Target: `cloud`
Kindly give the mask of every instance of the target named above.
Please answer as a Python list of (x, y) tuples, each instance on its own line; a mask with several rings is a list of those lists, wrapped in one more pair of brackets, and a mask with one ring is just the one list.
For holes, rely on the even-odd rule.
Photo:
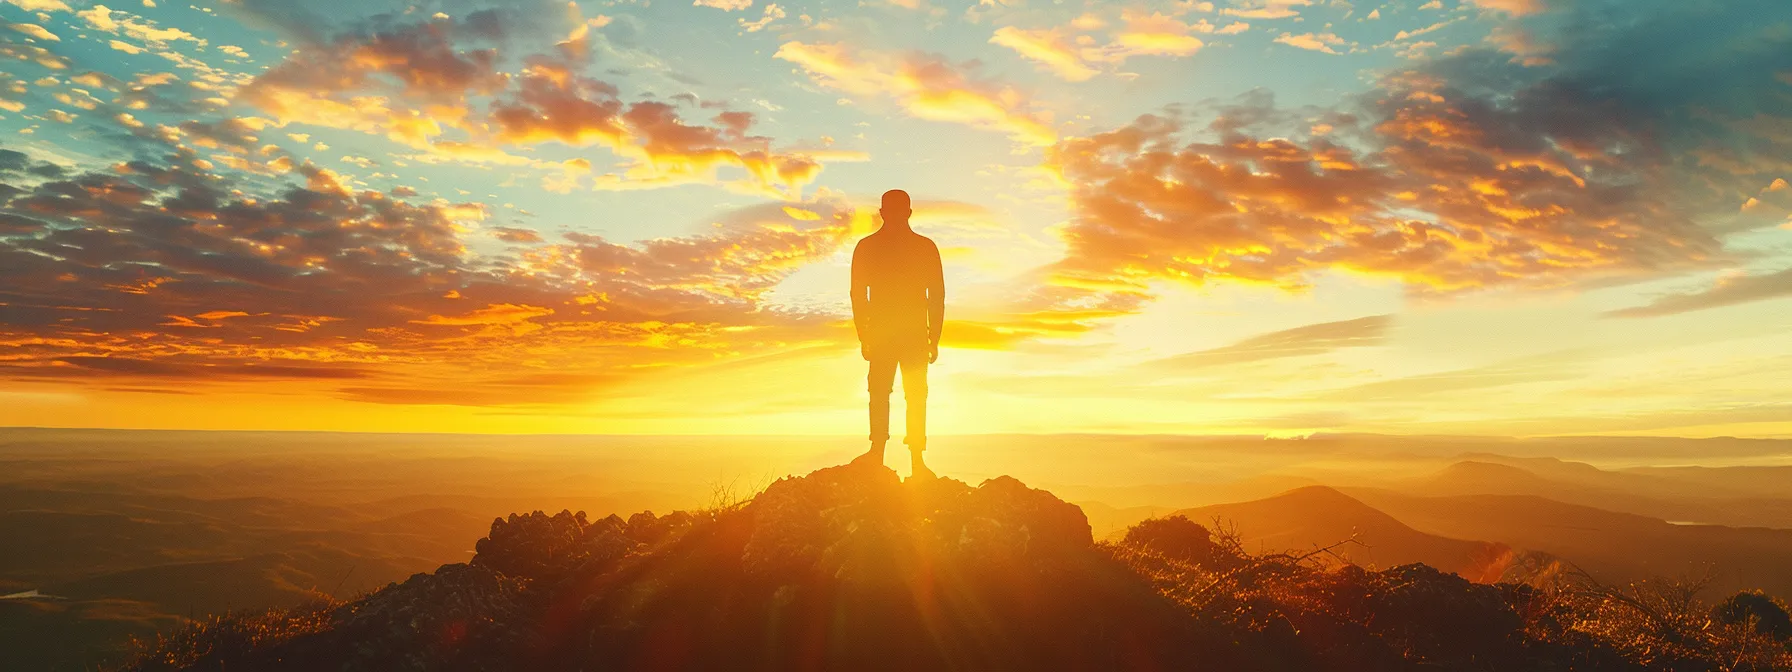
[(1222, 14), (1243, 18), (1258, 19), (1281, 19), (1299, 17), (1299, 12), (1294, 7), (1308, 6), (1312, 4), (1311, 0), (1264, 0), (1260, 2), (1254, 1), (1240, 2), (1240, 7), (1229, 7), (1220, 10)]
[(61, 11), (66, 12), (71, 10), (70, 6), (61, 0), (8, 0), (6, 1), (26, 11)]
[(1299, 35), (1284, 32), (1273, 41), (1306, 50), (1321, 52), (1334, 55), (1339, 53), (1333, 47), (1344, 45), (1345, 41), (1334, 34), (1328, 33), (1307, 33)]
[(708, 7), (718, 9), (725, 11), (740, 11), (750, 8), (753, 4), (753, 0), (694, 0), (692, 4), (696, 6)]
[(492, 229), (494, 237), (502, 241), (512, 243), (540, 243), (544, 241), (541, 235), (533, 229), (510, 227), (496, 227)]
[(60, 37), (51, 32), (39, 25), (31, 24), (14, 23), (7, 26), (12, 30), (37, 39), (52, 41), (60, 41)]
[(808, 183), (821, 171), (820, 153), (773, 150), (769, 138), (748, 134), (755, 115), (739, 111), (722, 112), (713, 119), (714, 126), (692, 124), (683, 119), (674, 105), (653, 101), (625, 103), (618, 96), (615, 87), (604, 82), (549, 70), (536, 69), (525, 73), (511, 95), (494, 103), (491, 116), (497, 140), (507, 144), (524, 145), (557, 142), (576, 147), (600, 145), (637, 162), (618, 177), (628, 185), (653, 186), (714, 180), (717, 169), (730, 167), (742, 170), (746, 176), (734, 182), (744, 189), (759, 189), (778, 196)]
[[(0, 346), (9, 354), (0, 364), (0, 378), (16, 380), (83, 379), (180, 380), (197, 387), (254, 379), (299, 379), (331, 390), (332, 380), (360, 381), (332, 392), (345, 399), (371, 400), (379, 391), (415, 387), (482, 390), (460, 403), (519, 404), (564, 399), (587, 392), (574, 383), (507, 384), (551, 371), (566, 381), (628, 378), (656, 368), (689, 366), (842, 338), (836, 316), (770, 310), (761, 297), (796, 268), (833, 254), (846, 239), (855, 210), (833, 201), (777, 202), (725, 214), (711, 233), (624, 244), (576, 233), (560, 244), (496, 229), (518, 245), (502, 256), (468, 252), (463, 212), (486, 211), (482, 204), (412, 203), (384, 192), (355, 190), (325, 169), (302, 163), (293, 172), (303, 182), (266, 188), (173, 164), (135, 161), (96, 171), (69, 172), (12, 152), (0, 154), (0, 173), (20, 189), (0, 205)], [(230, 142), (227, 123), (194, 123), (192, 128)]]
[[(282, 124), (301, 123), (375, 133), (423, 152), (409, 157), (422, 162), (458, 161), (532, 167), (551, 173), (543, 182), (554, 191), (568, 191), (583, 180), (562, 162), (538, 161), (507, 150), (556, 141), (574, 147), (603, 146), (629, 162), (619, 172), (600, 175), (587, 182), (594, 188), (648, 188), (693, 183), (712, 183), (779, 198), (792, 196), (820, 173), (823, 160), (850, 160), (842, 153), (777, 150), (769, 138), (750, 134), (753, 114), (735, 111), (716, 112), (711, 126), (684, 120), (675, 105), (654, 101), (625, 102), (616, 85), (581, 75), (582, 63), (566, 55), (526, 57), (520, 72), (504, 72), (499, 46), (513, 38), (515, 17), (488, 9), (459, 19), (443, 19), (344, 33), (319, 44), (303, 47), (244, 87), (237, 97), (264, 110)], [(575, 16), (581, 28), (592, 22)], [(575, 31), (575, 42), (587, 34)]]
[(49, 70), (64, 70), (70, 67), (70, 62), (67, 58), (35, 45), (19, 44), (8, 42), (0, 42), (0, 57), (19, 61), (35, 63), (39, 66)]
[(1758, 301), (1792, 297), (1792, 267), (1775, 272), (1757, 275), (1731, 275), (1720, 277), (1714, 285), (1702, 291), (1661, 296), (1647, 304), (1608, 312), (1607, 316), (1632, 318), (1665, 316), (1729, 306)]
[(775, 3), (770, 3), (764, 9), (761, 18), (750, 22), (744, 18), (738, 20), (739, 25), (747, 32), (756, 32), (766, 29), (770, 24), (787, 16), (785, 10)]
[(1310, 271), (1329, 269), (1392, 277), (1427, 291), (1453, 291), (1508, 284), (1555, 284), (1581, 273), (1647, 269), (1716, 253), (1716, 241), (1688, 221), (1661, 218), (1665, 206), (1653, 197), (1624, 187), (1593, 188), (1574, 171), (1559, 169), (1564, 159), (1551, 149), (1486, 144), (1492, 133), (1521, 132), (1525, 115), (1494, 114), (1475, 121), (1447, 102), (1420, 101), (1395, 93), (1400, 100), (1374, 128), (1387, 148), (1365, 155), (1322, 136), (1304, 140), (1256, 137), (1228, 125), (1265, 112), (1239, 110), (1215, 124), (1224, 129), (1211, 141), (1195, 141), (1178, 120), (1150, 116), (1121, 129), (1059, 144), (1048, 159), (1071, 187), (1077, 213), (1064, 233), (1071, 253), (1059, 267), (1060, 282), (1099, 289), (1142, 291), (1153, 278), (1198, 284), (1215, 279), (1289, 287), (1303, 286)]
[(853, 49), (843, 44), (810, 44), (792, 41), (783, 44), (774, 57), (797, 64), (823, 85), (862, 95), (890, 97), (916, 118), (955, 123), (1006, 133), (1017, 142), (1029, 145), (1050, 145), (1057, 137), (1048, 114), (1034, 111), (1027, 97), (1010, 87), (974, 79), (961, 69), (933, 55), (910, 53), (898, 55)]
[[(1582, 7), (1576, 23), (1622, 26), (1557, 45), (1549, 65), (1513, 64), (1511, 54), (1475, 46), (1387, 76), (1369, 92), (1325, 109), (1281, 110), (1263, 93), (1145, 117), (1112, 131), (1064, 140), (1048, 152), (1048, 162), (1068, 188), (1074, 215), (1060, 231), (1068, 250), (1052, 270), (1054, 283), (1087, 295), (1147, 296), (1156, 283), (1240, 282), (1292, 289), (1307, 287), (1319, 273), (1339, 273), (1394, 278), (1419, 295), (1502, 287), (1558, 287), (1585, 282), (1658, 277), (1727, 262), (1721, 233), (1778, 225), (1786, 214), (1757, 192), (1789, 168), (1775, 156), (1792, 149), (1792, 103), (1774, 73), (1792, 71), (1784, 34), (1758, 28), (1762, 17), (1792, 18), (1792, 6), (1761, 2), (1764, 14), (1703, 12), (1663, 2), (1645, 19), (1630, 23), (1611, 20), (1611, 7)], [(1692, 65), (1715, 47), (1738, 62), (1716, 71)], [(1704, 36), (1687, 44), (1661, 42), (1668, 33)], [(1758, 207), (1738, 209), (1751, 197), (1762, 201)]]
[(1198, 32), (1212, 32), (1212, 27), (1204, 22), (1197, 25), (1188, 24), (1169, 16), (1155, 13), (1150, 15), (1130, 14), (1124, 17), (1124, 29), (1115, 34), (1113, 58), (1123, 58), (1139, 55), (1154, 55), (1185, 56), (1194, 54), (1205, 44), (1192, 34)]
[(954, 348), (991, 350), (1008, 350), (1021, 343), (1041, 339), (1060, 339), (1071, 338), (1100, 329), (1106, 321), (1132, 312), (1104, 307), (1092, 307), (1079, 309), (1054, 308), (1030, 311), (983, 312), (958, 308), (942, 336), (942, 345)]
[(1390, 379), (1329, 391), (1316, 396), (1316, 400), (1356, 403), (1378, 401), (1410, 401), (1461, 392), (1472, 392), (1523, 384), (1577, 379), (1583, 375), (1579, 365), (1584, 356), (1574, 352), (1560, 352), (1505, 361), (1478, 367)]
[(1544, 5), (1542, 0), (1466, 0), (1471, 4), (1485, 9), (1503, 12), (1515, 16), (1524, 16), (1538, 13), (1544, 11)]
[[(1102, 68), (1118, 66), (1133, 56), (1186, 56), (1194, 54), (1206, 44), (1194, 34), (1216, 32), (1214, 26), (1204, 20), (1191, 24), (1160, 13), (1146, 14), (1129, 11), (1123, 14), (1121, 26), (1112, 32), (1105, 45), (1086, 33), (1105, 27), (1106, 23), (1088, 14), (1063, 27), (1041, 30), (1029, 30), (1008, 26), (997, 29), (989, 42), (1012, 50), (1067, 81), (1084, 81), (1100, 73)], [(1234, 23), (1217, 32), (1221, 34), (1235, 34), (1249, 28), (1245, 23)]]
[(504, 20), (495, 12), (479, 12), (459, 21), (443, 20), (397, 26), (378, 31), (345, 33), (323, 43), (301, 46), (242, 88), (236, 97), (267, 112), (282, 124), (299, 123), (385, 134), (390, 140), (422, 149), (451, 128), (465, 126), (471, 113), (468, 96), (494, 93), (508, 85), (508, 75), (497, 71), (498, 53), (495, 48), (461, 49), (461, 42), (489, 43), (505, 35)]
[(60, 378), (104, 378), (222, 380), (243, 379), (260, 380), (273, 379), (296, 380), (350, 380), (368, 377), (369, 371), (363, 368), (268, 364), (255, 362), (223, 363), (188, 361), (176, 362), (115, 356), (68, 356), (53, 360), (51, 370), (25, 369), (20, 372), (28, 376), (37, 375)]
[(170, 41), (191, 41), (203, 47), (208, 42), (178, 28), (159, 28), (155, 22), (140, 18), (128, 13), (111, 9), (104, 5), (95, 5), (90, 8), (75, 13), (90, 27), (103, 32), (126, 35), (159, 47)]
[(1381, 315), (1342, 321), (1314, 324), (1250, 337), (1232, 345), (1155, 360), (1145, 365), (1154, 370), (1180, 370), (1322, 354), (1345, 348), (1377, 346), (1384, 343), (1386, 331), (1392, 322), (1392, 315)]
[(536, 306), (508, 304), (493, 304), (484, 308), (478, 309), (462, 315), (452, 316), (432, 315), (423, 320), (411, 320), (415, 324), (424, 324), (449, 326), (504, 325), (525, 322), (533, 318), (552, 315), (554, 309)]
[(1026, 30), (1010, 26), (1005, 26), (996, 30), (989, 42), (1012, 49), (1023, 57), (1040, 64), (1064, 80), (1074, 82), (1087, 80), (1100, 73), (1099, 69), (1090, 66), (1079, 47), (1056, 30)]
[(1530, 32), (1519, 26), (1502, 25), (1494, 28), (1485, 39), (1501, 51), (1513, 55), (1511, 61), (1528, 67), (1549, 65), (1555, 62), (1548, 56), (1555, 51), (1554, 45), (1539, 40)]

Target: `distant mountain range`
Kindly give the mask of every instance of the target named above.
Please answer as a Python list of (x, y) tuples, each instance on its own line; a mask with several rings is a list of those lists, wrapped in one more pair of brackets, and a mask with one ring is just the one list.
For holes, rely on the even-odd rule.
[[(1181, 510), (1176, 513), (1204, 522), (1219, 520), (1235, 527), (1248, 543), (1269, 550), (1308, 549), (1356, 539), (1335, 551), (1357, 563), (1385, 567), (1417, 561), (1481, 580), (1499, 579), (1516, 562), (1536, 564), (1539, 557), (1561, 561), (1602, 581), (1625, 582), (1652, 577), (1710, 577), (1713, 593), (1755, 588), (1792, 596), (1792, 529), (1714, 525), (1641, 514), (1633, 511), (1665, 511), (1688, 517), (1753, 520), (1792, 514), (1792, 501), (1764, 498), (1728, 500), (1761, 503), (1759, 509), (1727, 508), (1717, 503), (1723, 477), (1701, 470), (1702, 482), (1684, 483), (1676, 472), (1610, 472), (1559, 460), (1478, 456), (1449, 466), (1431, 476), (1380, 487), (1303, 487), (1264, 499)], [(1605, 502), (1609, 508), (1586, 505), (1581, 502)]]

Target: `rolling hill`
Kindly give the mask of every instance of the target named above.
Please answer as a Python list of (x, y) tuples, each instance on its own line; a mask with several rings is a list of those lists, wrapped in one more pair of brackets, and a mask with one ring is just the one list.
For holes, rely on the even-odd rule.
[(1626, 582), (1652, 577), (1685, 577), (1711, 574), (1713, 592), (1719, 593), (1757, 587), (1779, 595), (1792, 594), (1792, 576), (1785, 569), (1792, 565), (1792, 530), (1761, 528), (1673, 524), (1658, 518), (1612, 511), (1530, 495), (1415, 496), (1381, 489), (1355, 488), (1345, 490), (1358, 500), (1428, 533), (1495, 540), (1515, 548), (1546, 553), (1577, 565), (1603, 582)]
[(1335, 552), (1359, 564), (1372, 567), (1388, 567), (1411, 563), (1421, 563), (1476, 579), (1482, 578), (1490, 561), (1505, 554), (1506, 550), (1501, 544), (1447, 537), (1420, 531), (1334, 488), (1310, 485), (1261, 500), (1188, 509), (1176, 513), (1198, 522), (1234, 526), (1249, 549), (1307, 551), (1354, 538), (1355, 543), (1337, 547)]

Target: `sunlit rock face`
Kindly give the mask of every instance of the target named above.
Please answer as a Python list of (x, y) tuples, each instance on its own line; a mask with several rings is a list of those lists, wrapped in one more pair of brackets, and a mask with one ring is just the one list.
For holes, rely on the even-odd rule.
[[(1481, 585), (1418, 563), (1377, 571), (1315, 560), (1321, 554), (1247, 553), (1233, 536), (1177, 517), (1141, 523), (1116, 544), (1095, 543), (1081, 509), (1005, 476), (973, 486), (951, 479), (901, 481), (887, 468), (847, 466), (779, 480), (748, 502), (701, 511), (590, 519), (582, 512), (516, 514), (495, 520), (469, 563), (446, 565), (349, 602), (234, 616), (198, 624), (159, 643), (128, 669), (421, 670), (1120, 670), (1153, 669), (1236, 671), (1523, 669), (1561, 670), (1783, 669), (1783, 645), (1739, 626), (1679, 633), (1611, 611), (1613, 602), (1593, 593), (1545, 590), (1522, 584)], [(1755, 667), (1713, 665), (1754, 655)]]

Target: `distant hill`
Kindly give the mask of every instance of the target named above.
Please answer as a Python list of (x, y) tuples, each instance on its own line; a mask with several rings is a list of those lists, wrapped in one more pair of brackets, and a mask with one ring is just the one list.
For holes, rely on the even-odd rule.
[(1256, 501), (1202, 507), (1176, 512), (1204, 524), (1217, 520), (1234, 526), (1249, 548), (1269, 551), (1310, 550), (1354, 538), (1356, 543), (1339, 546), (1333, 551), (1361, 565), (1387, 567), (1418, 562), (1473, 578), (1479, 578), (1490, 559), (1501, 556), (1505, 550), (1501, 544), (1444, 537), (1415, 530), (1398, 519), (1328, 486), (1308, 486)]
[(1423, 477), (1374, 484), (1388, 489), (1419, 496), (1488, 495), (1531, 495), (1568, 503), (1674, 521), (1741, 526), (1792, 528), (1792, 481), (1781, 483), (1777, 492), (1765, 481), (1777, 472), (1749, 468), (1681, 470), (1644, 470), (1606, 471), (1588, 464), (1549, 458), (1519, 458), (1479, 453)]
[(1717, 467), (1695, 466), (1673, 466), (1669, 467), (1638, 467), (1621, 470), (1621, 473), (1650, 477), (1656, 479), (1698, 484), (1713, 490), (1734, 496), (1772, 498), (1792, 497), (1792, 466), (1737, 466)]
[(1493, 495), (1415, 496), (1383, 489), (1353, 488), (1346, 491), (1359, 500), (1429, 533), (1497, 540), (1516, 548), (1544, 552), (1574, 563), (1604, 581), (1623, 582), (1654, 576), (1680, 577), (1712, 573), (1714, 593), (1757, 587), (1781, 595), (1792, 593), (1792, 530), (1701, 525), (1672, 524), (1659, 518), (1611, 511), (1530, 495)]
[(1556, 483), (1528, 469), (1489, 461), (1465, 460), (1453, 464), (1436, 473), (1411, 484), (1410, 489), (1427, 491), (1427, 494), (1449, 492), (1461, 493), (1461, 488), (1468, 488), (1476, 492), (1484, 490), (1541, 490), (1556, 487)]

